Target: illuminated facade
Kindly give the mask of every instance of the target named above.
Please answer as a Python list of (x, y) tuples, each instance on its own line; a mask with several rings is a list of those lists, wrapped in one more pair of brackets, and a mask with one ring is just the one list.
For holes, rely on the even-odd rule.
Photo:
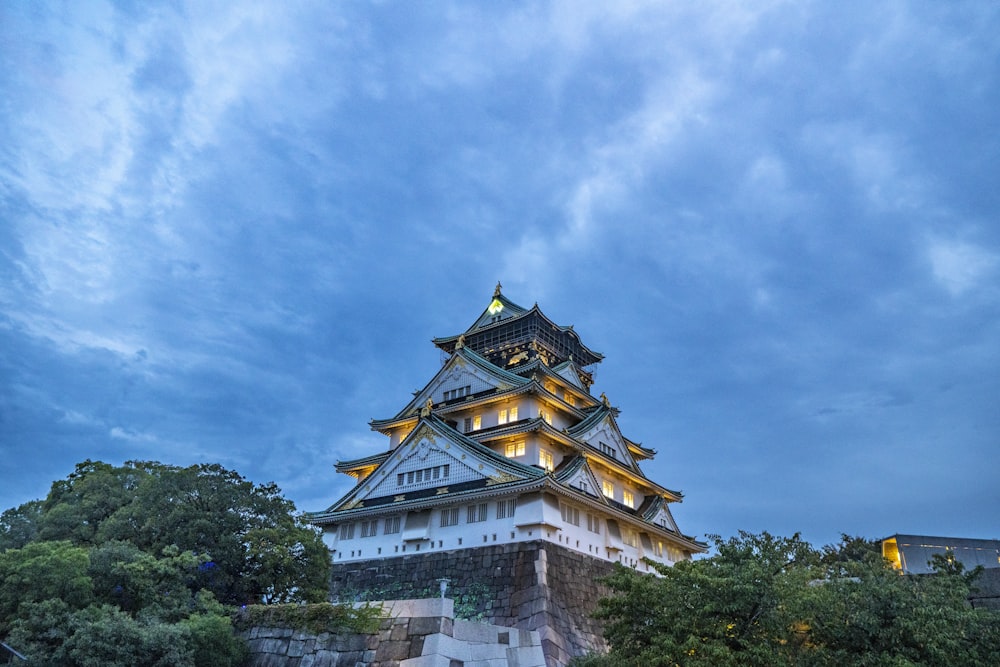
[(527, 310), (504, 297), (499, 283), (486, 309), (464, 333), (432, 341), (449, 356), (438, 373), (393, 417), (371, 421), (372, 429), (388, 437), (388, 450), (368, 457), (337, 463), (337, 470), (357, 478), (356, 486), (327, 510), (311, 515), (312, 522), (321, 527), (335, 564), (542, 539), (602, 560), (616, 561), (645, 571), (644, 557), (667, 565), (705, 551), (707, 546), (680, 532), (668, 506), (683, 499), (680, 494), (645, 477), (638, 464), (656, 453), (623, 436), (616, 421), (619, 412), (604, 395), (592, 396), (593, 375), (586, 369), (604, 357), (586, 347), (571, 326), (557, 326), (535, 306)]
[(968, 571), (978, 566), (986, 568), (1000, 568), (1000, 541), (963, 538), (938, 537), (896, 534), (881, 541), (883, 557), (890, 561), (895, 569), (910, 574), (923, 574), (934, 572), (930, 564), (933, 555), (940, 555), (963, 563)]

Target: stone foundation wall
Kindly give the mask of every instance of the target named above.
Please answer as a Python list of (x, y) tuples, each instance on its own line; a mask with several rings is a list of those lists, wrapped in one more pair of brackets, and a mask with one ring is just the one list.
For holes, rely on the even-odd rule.
[(401, 600), (381, 603), (385, 616), (376, 632), (370, 634), (350, 633), (339, 634), (323, 633), (317, 635), (281, 627), (255, 627), (243, 633), (251, 655), (244, 667), (430, 667), (546, 667), (539, 633), (455, 619), (452, 599), (439, 599)]
[(439, 591), (438, 579), (449, 578), (447, 596), (454, 599), (456, 615), (460, 618), (477, 619), (498, 625), (539, 632), (548, 667), (565, 667), (572, 657), (606, 649), (602, 625), (591, 617), (599, 599), (610, 592), (596, 581), (612, 571), (613, 564), (546, 542), (535, 542), (488, 546), (462, 550), (416, 554), (370, 561), (334, 564), (331, 580), (331, 599), (342, 602), (432, 596)]

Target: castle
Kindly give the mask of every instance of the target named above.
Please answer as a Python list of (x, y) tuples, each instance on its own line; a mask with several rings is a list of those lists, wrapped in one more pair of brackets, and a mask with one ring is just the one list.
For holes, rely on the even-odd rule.
[[(622, 435), (617, 422), (619, 411), (604, 394), (592, 395), (593, 374), (588, 369), (604, 357), (586, 346), (572, 327), (554, 324), (536, 305), (529, 309), (508, 300), (498, 284), (486, 309), (464, 333), (432, 340), (448, 357), (439, 371), (394, 417), (372, 420), (370, 428), (388, 437), (388, 448), (380, 453), (336, 464), (337, 471), (356, 477), (356, 486), (326, 510), (311, 515), (311, 521), (322, 528), (337, 573), (390, 570), (393, 560), (444, 553), (474, 561), (473, 550), (491, 549), (489, 553), (557, 552), (600, 573), (612, 562), (649, 572), (648, 560), (668, 565), (706, 551), (706, 545), (679, 531), (669, 507), (683, 495), (647, 478), (638, 465), (656, 452)], [(492, 618), (533, 630), (553, 622), (543, 613), (527, 614), (509, 602), (506, 611), (496, 611)], [(578, 653), (601, 639), (585, 642), (556, 637), (559, 655)], [(545, 573), (535, 584), (545, 589)], [(550, 663), (561, 665), (564, 655)]]

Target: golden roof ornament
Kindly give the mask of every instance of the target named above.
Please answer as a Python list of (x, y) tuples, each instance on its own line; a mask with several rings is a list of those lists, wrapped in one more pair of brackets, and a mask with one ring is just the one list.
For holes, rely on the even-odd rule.
[(465, 337), (464, 333), (460, 334), (456, 342), (455, 347), (456, 350), (461, 349), (465, 347)]
[(604, 406), (609, 408), (611, 407), (610, 402), (608, 398), (604, 392), (602, 392), (600, 396), (602, 402)]
[(420, 416), (425, 418), (430, 416), (432, 411), (433, 403), (432, 399), (429, 397), (420, 412)]
[(500, 296), (501, 294), (501, 290), (502, 286), (500, 282), (501, 281), (498, 281), (493, 294), (494, 298)]

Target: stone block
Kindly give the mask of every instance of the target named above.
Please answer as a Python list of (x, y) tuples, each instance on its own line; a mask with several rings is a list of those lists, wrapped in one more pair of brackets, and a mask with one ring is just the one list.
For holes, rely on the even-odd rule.
[(408, 626), (405, 624), (394, 625), (389, 636), (389, 641), (402, 641), (408, 639)]
[(409, 657), (409, 641), (387, 641), (381, 643), (376, 651), (376, 661), (382, 662), (389, 661), (402, 661)]
[(441, 632), (443, 617), (417, 617), (409, 619), (408, 627), (410, 635), (426, 635)]
[(288, 647), (286, 651), (286, 656), (297, 658), (301, 658), (305, 653), (305, 642), (300, 640), (292, 639), (288, 642)]

